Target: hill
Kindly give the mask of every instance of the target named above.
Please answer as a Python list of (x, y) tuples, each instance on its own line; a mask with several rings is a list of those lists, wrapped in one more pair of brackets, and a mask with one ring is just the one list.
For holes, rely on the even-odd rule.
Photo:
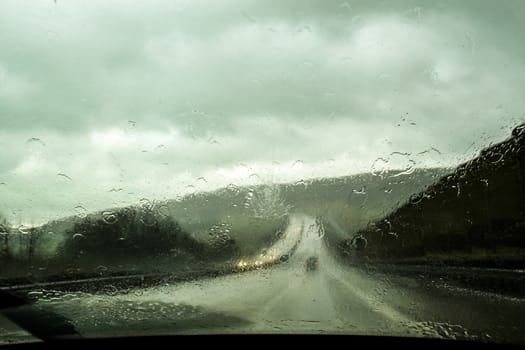
[(399, 175), (395, 172), (386, 172), (379, 175), (370, 173), (337, 178), (325, 178), (286, 184), (267, 184), (250, 187), (240, 187), (231, 185), (213, 192), (198, 193), (175, 200), (161, 201), (143, 199), (137, 205), (123, 208), (113, 208), (85, 215), (68, 217), (25, 230), (11, 229), (0, 243), (0, 271), (3, 276), (30, 276), (36, 279), (44, 279), (51, 275), (65, 275), (166, 271), (173, 272), (205, 265), (223, 263), (258, 253), (278, 239), (286, 226), (288, 214), (296, 212), (329, 219), (340, 227), (337, 238), (344, 238), (364, 227), (371, 221), (398, 207), (411, 194), (419, 191), (437, 180), (447, 169), (415, 169), (412, 173)]
[(361, 236), (366, 239), (367, 247), (360, 252), (356, 252), (355, 240), (347, 239), (340, 243), (340, 247), (347, 256), (363, 257), (369, 260), (423, 263), (435, 263), (503, 267), (524, 266), (525, 258), (525, 144), (525, 124), (515, 128), (510, 138), (481, 151), (478, 157), (458, 166), (455, 170), (421, 192), (412, 196), (400, 207), (359, 231), (356, 237)]

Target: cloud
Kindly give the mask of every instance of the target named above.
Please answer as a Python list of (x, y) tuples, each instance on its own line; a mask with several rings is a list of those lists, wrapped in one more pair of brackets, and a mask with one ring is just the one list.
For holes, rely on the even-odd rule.
[[(14, 217), (37, 220), (67, 214), (78, 202), (91, 209), (130, 203), (144, 197), (172, 197), (194, 189), (207, 190), (234, 183), (243, 184), (272, 179), (276, 181), (293, 181), (316, 176), (334, 176), (369, 170), (376, 159), (398, 152), (412, 155), (387, 164), (403, 168), (411, 158), (420, 166), (452, 165), (473, 155), (482, 147), (507, 136), (511, 126), (525, 120), (525, 103), (521, 95), (525, 88), (525, 52), (519, 33), (525, 33), (525, 27), (518, 15), (524, 3), (446, 2), (416, 6), (410, 1), (374, 2), (364, 1), (284, 2), (232, 1), (218, 3), (206, 1), (109, 2), (105, 1), (42, 1), (29, 5), (16, 1), (0, 2), (0, 176), (3, 213), (20, 209)], [(421, 152), (434, 148), (440, 151), (414, 156)], [(26, 142), (35, 137), (43, 143)]]

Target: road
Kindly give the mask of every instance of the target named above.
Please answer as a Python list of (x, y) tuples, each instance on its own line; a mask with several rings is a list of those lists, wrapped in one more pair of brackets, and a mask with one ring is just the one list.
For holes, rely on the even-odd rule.
[[(48, 309), (67, 318), (82, 336), (120, 336), (144, 334), (254, 333), (327, 333), (414, 336), (419, 337), (426, 336), (460, 339), (490, 340), (525, 343), (525, 322), (521, 316), (525, 314), (525, 299), (477, 291), (438, 283), (422, 282), (421, 278), (401, 277), (344, 265), (337, 261), (326, 245), (315, 219), (304, 215), (296, 215), (291, 218), (286, 237), (296, 236), (300, 240), (295, 251), (285, 263), (241, 273), (180, 283), (137, 289), (132, 293), (111, 295), (83, 293), (59, 293), (49, 294), (34, 305), (39, 308)], [(318, 271), (305, 270), (305, 259), (316, 255), (320, 261)]]

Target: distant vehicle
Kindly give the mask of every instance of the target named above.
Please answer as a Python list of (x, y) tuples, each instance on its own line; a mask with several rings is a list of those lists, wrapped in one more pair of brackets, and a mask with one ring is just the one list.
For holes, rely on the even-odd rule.
[(317, 256), (312, 256), (308, 257), (305, 263), (305, 267), (306, 271), (314, 271), (318, 270), (319, 264), (319, 260)]

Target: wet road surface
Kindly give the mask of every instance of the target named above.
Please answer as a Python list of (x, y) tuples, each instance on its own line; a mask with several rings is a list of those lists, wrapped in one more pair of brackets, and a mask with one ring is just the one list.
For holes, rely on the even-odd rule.
[[(421, 279), (368, 271), (361, 268), (344, 265), (337, 261), (326, 246), (319, 223), (313, 218), (303, 215), (296, 215), (291, 218), (287, 231), (275, 249), (284, 250), (298, 242), (288, 261), (268, 267), (224, 276), (138, 289), (130, 293), (113, 295), (82, 293), (55, 293), (52, 298), (45, 298), (35, 303), (36, 307), (49, 310), (66, 318), (80, 335), (89, 337), (143, 335), (218, 333), (325, 333), (436, 337), (525, 343), (525, 322), (521, 319), (525, 312), (525, 299), (446, 285), (423, 283)], [(312, 256), (318, 257), (318, 269), (306, 270), (305, 261)], [(0, 321), (0, 338), (3, 329), (18, 334), (6, 321)]]

